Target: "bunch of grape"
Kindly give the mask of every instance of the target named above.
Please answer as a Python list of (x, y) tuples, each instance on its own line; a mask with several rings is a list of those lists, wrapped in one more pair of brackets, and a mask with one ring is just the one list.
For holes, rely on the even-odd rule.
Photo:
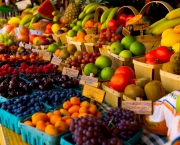
[(15, 37), (14, 36), (7, 33), (3, 33), (5, 34), (0, 34), (0, 43), (2, 43), (6, 46), (10, 46), (15, 44), (16, 42), (15, 41)]
[[(123, 144), (118, 137), (118, 130), (115, 128), (110, 128), (103, 123), (102, 121), (98, 120), (91, 116), (83, 116), (85, 117), (78, 118), (73, 120), (70, 126), (70, 130), (73, 134), (73, 139), (76, 144), (77, 145), (121, 145)], [(112, 134), (114, 135), (116, 136), (112, 136)]]
[(7, 19), (0, 19), (0, 28), (5, 24), (7, 23)]
[(112, 125), (119, 130), (119, 136), (122, 140), (126, 141), (130, 139), (132, 137), (139, 131), (141, 130), (141, 124), (135, 120), (134, 119), (134, 113), (132, 111), (128, 110), (127, 110), (120, 108), (116, 107), (118, 108), (113, 108), (107, 112), (108, 113), (104, 116), (103, 120), (106, 125), (108, 125), (112, 126)]

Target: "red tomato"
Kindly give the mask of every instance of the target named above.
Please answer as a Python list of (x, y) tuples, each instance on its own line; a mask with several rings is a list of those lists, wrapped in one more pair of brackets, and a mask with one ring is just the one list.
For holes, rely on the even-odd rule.
[(118, 22), (119, 21), (113, 19), (109, 21), (108, 24), (108, 28), (113, 29), (113, 28), (117, 28)]
[(170, 48), (166, 46), (161, 46), (157, 48), (156, 51), (156, 58), (158, 59), (163, 63), (169, 62), (171, 55), (174, 54), (174, 51)]
[(157, 64), (161, 64), (162, 62), (155, 58), (151, 58), (146, 60), (146, 64), (150, 64), (154, 65)]
[(115, 76), (115, 74), (124, 73), (128, 75), (131, 79), (134, 79), (134, 72), (130, 67), (126, 66), (122, 66), (118, 68), (117, 68), (114, 74)]
[(152, 50), (146, 53), (145, 56), (145, 60), (150, 59), (155, 59), (156, 57), (156, 49), (154, 50)]
[(50, 30), (53, 24), (51, 23), (50, 23), (46, 26), (46, 30)]
[(128, 75), (123, 73), (120, 73), (115, 75), (111, 78), (110, 83), (110, 88), (111, 88), (119, 92), (123, 92), (126, 86), (130, 84), (131, 84), (131, 80), (129, 76)]
[(129, 21), (130, 19), (134, 17), (134, 14), (129, 14), (131, 15), (128, 15), (125, 22)]
[(136, 86), (136, 80), (135, 79), (131, 79), (131, 84), (135, 84)]
[(125, 23), (127, 18), (127, 15), (125, 13), (122, 13), (121, 15), (120, 13), (119, 20)]

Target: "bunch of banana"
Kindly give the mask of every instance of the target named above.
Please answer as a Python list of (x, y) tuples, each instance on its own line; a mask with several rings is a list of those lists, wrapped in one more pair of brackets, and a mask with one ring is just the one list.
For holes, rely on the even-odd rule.
[(36, 15), (28, 14), (24, 16), (19, 23), (19, 26), (25, 26), (31, 28), (32, 28), (32, 24), (37, 22), (39, 19), (40, 18)]
[(101, 16), (100, 21), (102, 24), (101, 30), (102, 29), (109, 27), (108, 26), (108, 22), (115, 17), (117, 10), (118, 12), (119, 7), (114, 7), (116, 8), (110, 8), (103, 12), (103, 14)]
[(56, 10), (52, 12), (52, 14), (54, 17), (53, 18), (53, 22), (56, 22), (54, 23), (58, 22), (63, 15), (63, 13), (57, 10)]
[(85, 23), (89, 20), (94, 18), (94, 13), (97, 7), (102, 6), (100, 4), (96, 3), (91, 3), (87, 5), (86, 5), (82, 12), (80, 14), (78, 18), (78, 19), (82, 20), (82, 27), (84, 27)]
[(155, 36), (161, 35), (162, 33), (165, 29), (172, 28), (180, 24), (180, 8), (176, 8), (178, 9), (175, 9), (171, 11), (163, 18), (156, 22), (151, 25), (150, 25), (149, 29), (146, 30), (146, 34), (151, 34)]
[(32, 8), (26, 8), (23, 12), (33, 13), (32, 14), (40, 7), (37, 5)]

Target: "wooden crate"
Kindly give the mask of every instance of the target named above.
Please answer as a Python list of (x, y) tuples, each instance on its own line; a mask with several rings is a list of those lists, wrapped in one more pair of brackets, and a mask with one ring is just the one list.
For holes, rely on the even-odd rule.
[(85, 47), (84, 42), (80, 42), (70, 41), (70, 44), (74, 44), (76, 46), (77, 50), (81, 51), (85, 51)]
[(54, 34), (52, 35), (53, 39), (57, 42), (60, 42), (64, 45), (68, 44), (67, 43), (67, 38), (66, 40), (67, 33), (64, 33), (60, 34)]
[(160, 70), (162, 66), (162, 64), (153, 65), (149, 64), (146, 64), (145, 62), (145, 58), (143, 57), (139, 57), (141, 58), (137, 58), (133, 59), (134, 69), (135, 71), (135, 75), (137, 79), (140, 78), (144, 77), (148, 77), (152, 80), (156, 80), (160, 81), (161, 80), (160, 77)]
[(160, 70), (160, 75), (161, 81), (163, 86), (166, 91), (171, 92), (175, 90), (180, 90), (180, 75), (173, 74), (168, 72), (166, 72), (162, 70)]
[(72, 40), (72, 37), (66, 35), (66, 40), (68, 45), (69, 45), (71, 40)]
[(105, 101), (113, 107), (121, 107), (122, 98), (123, 94), (123, 92), (118, 92), (110, 88), (109, 87), (109, 82), (104, 82), (102, 83), (101, 84), (101, 88), (106, 92), (105, 97)]

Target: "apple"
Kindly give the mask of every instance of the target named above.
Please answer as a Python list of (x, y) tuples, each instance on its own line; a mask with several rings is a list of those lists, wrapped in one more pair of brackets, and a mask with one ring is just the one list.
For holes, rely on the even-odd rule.
[(39, 35), (33, 34), (31, 36), (30, 34), (29, 40), (32, 44), (33, 43), (33, 39)]
[(40, 36), (39, 36), (42, 40), (47, 38), (45, 37), (47, 36), (42, 35)]
[(128, 58), (132, 57), (132, 55), (131, 51), (127, 50), (124, 50), (120, 52), (119, 55), (119, 56), (124, 58)]
[(46, 25), (46, 30), (51, 30), (51, 28), (53, 24), (52, 23), (48, 23), (50, 24)]
[(45, 34), (52, 34), (52, 30), (50, 29), (46, 29), (45, 32)]
[(109, 21), (108, 24), (108, 28), (112, 29), (117, 28), (118, 22), (119, 21), (113, 19)]
[(37, 45), (37, 46), (41, 45), (42, 38), (38, 37), (35, 37), (33, 40), (33, 44)]
[(119, 55), (120, 52), (124, 50), (124, 49), (123, 45), (119, 42), (113, 42), (110, 47), (110, 52), (111, 52), (115, 54)]
[(119, 18), (120, 22), (125, 23), (128, 16), (129, 15), (127, 15), (124, 13), (123, 13), (119, 15)]
[(42, 45), (48, 45), (50, 43), (48, 39), (42, 39), (41, 44)]

